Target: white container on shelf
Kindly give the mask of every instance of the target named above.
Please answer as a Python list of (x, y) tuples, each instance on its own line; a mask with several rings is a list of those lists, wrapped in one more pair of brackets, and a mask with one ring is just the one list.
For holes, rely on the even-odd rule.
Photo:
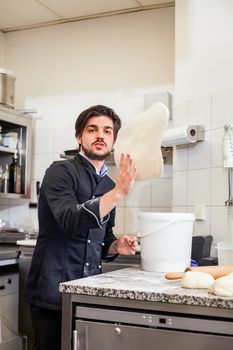
[(2, 146), (7, 147), (14, 149), (18, 148), (17, 147), (18, 141), (18, 133), (16, 132), (10, 132), (6, 133), (2, 133), (2, 141), (1, 139)]
[(222, 241), (217, 243), (218, 257), (218, 265), (233, 265), (233, 242), (227, 241)]

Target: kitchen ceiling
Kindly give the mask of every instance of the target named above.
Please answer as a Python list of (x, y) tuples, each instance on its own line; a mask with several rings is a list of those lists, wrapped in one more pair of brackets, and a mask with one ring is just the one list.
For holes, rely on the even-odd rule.
[(175, 0), (167, 1), (169, 0), (0, 0), (0, 30), (4, 33), (18, 30), (22, 30), (50, 25), (95, 18), (120, 14), (166, 7), (175, 5)]

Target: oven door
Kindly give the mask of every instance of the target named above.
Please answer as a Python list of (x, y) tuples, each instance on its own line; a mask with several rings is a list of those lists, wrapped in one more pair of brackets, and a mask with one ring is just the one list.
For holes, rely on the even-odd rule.
[(217, 350), (221, 349), (228, 350), (232, 350), (233, 344), (233, 338), (228, 336), (223, 336), (189, 332), (181, 331), (176, 331), (164, 329), (156, 329), (144, 327), (117, 324), (113, 324), (88, 321), (76, 320), (76, 331), (73, 335), (73, 350), (127, 350), (166, 350), (183, 350), (187, 349), (192, 350), (197, 350), (206, 349)]
[(128, 310), (119, 309), (101, 308), (81, 305), (75, 307), (75, 319), (73, 333), (73, 350), (143, 350), (203, 350), (207, 349), (216, 350), (222, 349), (227, 350), (233, 350), (233, 330), (231, 320), (206, 317), (201, 319), (197, 316), (151, 312), (150, 313), (132, 309)]

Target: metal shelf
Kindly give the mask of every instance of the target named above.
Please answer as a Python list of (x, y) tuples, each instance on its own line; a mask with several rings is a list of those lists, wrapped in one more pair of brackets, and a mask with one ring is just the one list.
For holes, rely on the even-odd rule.
[(26, 199), (26, 198), (25, 194), (8, 193), (2, 193), (1, 191), (0, 196), (0, 198), (11, 199), (18, 199), (22, 198)]
[(6, 154), (4, 153), (14, 154), (16, 150), (16, 149), (11, 148), (3, 146), (0, 146), (0, 154)]

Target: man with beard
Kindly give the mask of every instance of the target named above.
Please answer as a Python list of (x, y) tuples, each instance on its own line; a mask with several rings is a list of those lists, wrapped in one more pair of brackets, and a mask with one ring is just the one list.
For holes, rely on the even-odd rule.
[(115, 258), (119, 254), (127, 255), (134, 254), (137, 244), (137, 237), (121, 235), (118, 239), (114, 236), (112, 229), (115, 217), (115, 208), (118, 202), (128, 194), (132, 188), (136, 171), (134, 163), (130, 156), (122, 154), (115, 184), (107, 175), (107, 169), (104, 161), (111, 151), (116, 140), (121, 124), (120, 118), (112, 109), (101, 105), (96, 105), (82, 112), (77, 119), (75, 125), (75, 134), (79, 147), (79, 153), (71, 160), (56, 161), (47, 169), (42, 184), (39, 197), (38, 215), (39, 219), (39, 234), (33, 256), (26, 289), (26, 300), (31, 306), (31, 315), (35, 336), (36, 350), (61, 350), (61, 294), (59, 294), (59, 283), (101, 273), (101, 259), (110, 260)]

